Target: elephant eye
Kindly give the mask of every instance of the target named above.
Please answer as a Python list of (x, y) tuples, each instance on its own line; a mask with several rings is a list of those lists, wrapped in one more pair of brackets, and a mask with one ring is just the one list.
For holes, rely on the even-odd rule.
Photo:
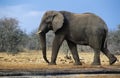
[(47, 24), (50, 23), (50, 20), (45, 20), (46, 25)]
[(52, 16), (51, 18), (50, 16), (46, 18), (46, 23), (50, 23), (52, 20)]
[(47, 26), (48, 25), (52, 23), (50, 21), (46, 21)]
[(53, 23), (49, 22), (47, 24), (49, 29), (50, 28), (51, 29), (52, 28), (52, 24)]

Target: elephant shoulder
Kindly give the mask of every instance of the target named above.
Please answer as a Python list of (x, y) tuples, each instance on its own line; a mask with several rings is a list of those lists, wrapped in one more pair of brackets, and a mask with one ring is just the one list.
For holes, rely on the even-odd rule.
[(90, 12), (84, 12), (86, 13), (82, 13), (85, 14), (95, 14)]
[(95, 14), (90, 12), (86, 12), (82, 14), (87, 14), (95, 16), (98, 16)]
[(73, 12), (65, 11), (58, 11), (61, 13), (66, 14), (64, 13), (70, 14)]

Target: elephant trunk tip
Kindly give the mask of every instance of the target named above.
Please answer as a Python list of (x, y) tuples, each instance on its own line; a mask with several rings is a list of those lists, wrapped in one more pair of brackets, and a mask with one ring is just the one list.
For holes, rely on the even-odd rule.
[(43, 56), (44, 59), (48, 64), (49, 62), (46, 57), (47, 56)]

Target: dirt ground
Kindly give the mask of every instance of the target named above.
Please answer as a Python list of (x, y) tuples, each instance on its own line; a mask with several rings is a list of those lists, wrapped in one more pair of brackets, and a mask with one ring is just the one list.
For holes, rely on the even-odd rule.
[[(76, 67), (76, 68), (78, 67), (73, 65), (74, 61), (71, 54), (70, 55), (70, 59), (65, 58), (65, 54), (61, 52), (59, 52), (57, 59), (57, 65), (49, 66), (44, 60), (42, 56), (42, 52), (40, 51), (30, 51), (26, 52), (21, 52), (17, 54), (16, 54), (0, 53), (0, 69), (30, 69), (49, 68), (49, 67), (52, 68), (69, 68)], [(83, 65), (80, 67), (92, 67), (91, 64), (93, 60), (93, 52), (81, 52), (79, 53), (80, 59)], [(109, 62), (106, 56), (102, 54), (101, 55), (101, 61), (102, 65), (101, 66), (109, 67), (107, 66), (109, 66)], [(115, 55), (118, 59), (118, 61), (113, 65), (111, 66), (116, 67), (120, 67), (120, 55)], [(47, 53), (48, 60), (50, 60), (51, 56), (51, 52), (49, 50)]]

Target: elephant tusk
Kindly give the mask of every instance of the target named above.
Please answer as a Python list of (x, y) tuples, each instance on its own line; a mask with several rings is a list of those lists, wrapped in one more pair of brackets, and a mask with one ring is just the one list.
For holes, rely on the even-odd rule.
[(36, 34), (38, 35), (38, 34), (42, 32), (40, 29)]

